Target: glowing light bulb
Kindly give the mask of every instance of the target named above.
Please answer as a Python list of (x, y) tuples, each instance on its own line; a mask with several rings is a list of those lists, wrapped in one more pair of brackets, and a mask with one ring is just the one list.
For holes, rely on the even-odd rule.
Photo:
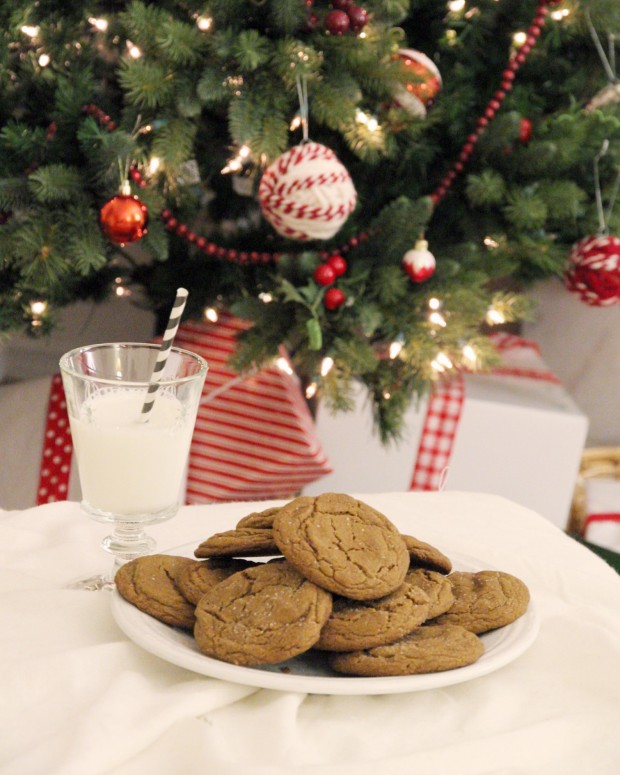
[(476, 352), (473, 347), (469, 343), (463, 347), (462, 352), (465, 359), (473, 366), (475, 366), (477, 362), (477, 357)]
[(483, 239), (483, 244), (488, 247), (493, 248), (499, 247), (499, 243), (489, 236), (488, 236)]
[(444, 368), (448, 369), (453, 368), (453, 363), (451, 359), (443, 352), (439, 352), (436, 357), (437, 362), (441, 364)]
[(267, 292), (262, 292), (258, 294), (258, 298), (264, 303), (270, 303), (273, 301), (273, 297), (271, 293)]
[(211, 307), (206, 307), (203, 312), (204, 317), (210, 322), (214, 323), (218, 321), (219, 317), (218, 313), (216, 309)]
[(513, 43), (516, 47), (520, 47), (525, 44), (527, 37), (526, 33), (522, 31), (518, 31), (513, 36)]
[(39, 56), (38, 61), (39, 66), (44, 67), (48, 66), (50, 64), (51, 60), (51, 59), (48, 54), (43, 53)]
[(135, 59), (142, 57), (142, 53), (141, 49), (129, 40), (127, 40), (126, 45), (128, 50), (129, 56)]
[(441, 327), (445, 327), (447, 324), (445, 319), (440, 312), (435, 311), (430, 313), (428, 318), (430, 323), (437, 326)]
[(31, 315), (38, 318), (44, 315), (47, 310), (47, 302), (39, 300), (30, 303), (30, 307)]
[(382, 396), (385, 400), (387, 400), (391, 399), (391, 394), (388, 390), (384, 390), (386, 391), (383, 391)]
[(99, 31), (103, 32), (107, 30), (109, 25), (107, 20), (103, 18), (90, 17), (88, 20), (90, 24), (96, 28)]
[(505, 316), (498, 310), (494, 308), (490, 308), (487, 312), (485, 318), (487, 323), (491, 325), (500, 325), (506, 322)]
[(196, 24), (201, 31), (208, 31), (211, 27), (213, 21), (211, 17), (202, 16), (198, 16), (196, 20)]
[(428, 300), (428, 305), (431, 310), (436, 310), (440, 309), (441, 305), (441, 304), (440, 300), (434, 297), (433, 297)]
[(305, 390), (305, 396), (308, 400), (315, 396), (317, 392), (318, 386), (316, 382), (312, 382), (308, 384)]
[(334, 361), (331, 357), (327, 356), (321, 361), (321, 371), (320, 369), (321, 376), (325, 377), (330, 371), (334, 365)]
[(24, 25), (19, 29), (26, 35), (31, 38), (35, 38), (39, 33), (39, 27), (30, 25)]
[(448, 8), (452, 13), (457, 13), (463, 10), (465, 6), (465, 0), (451, 0), (448, 4)]
[(293, 375), (294, 372), (289, 363), (287, 359), (283, 357), (279, 357), (275, 362), (276, 367), (281, 371), (289, 375)]
[(157, 172), (161, 165), (161, 160), (157, 157), (152, 157), (149, 162), (148, 167), (148, 174), (153, 175)]
[(403, 343), (399, 341), (395, 340), (390, 344), (389, 349), (389, 356), (392, 360), (396, 359), (401, 352), (403, 348)]

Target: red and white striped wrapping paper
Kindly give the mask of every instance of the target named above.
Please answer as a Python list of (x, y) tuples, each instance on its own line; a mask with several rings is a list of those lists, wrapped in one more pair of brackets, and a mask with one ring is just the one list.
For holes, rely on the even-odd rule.
[(236, 346), (235, 336), (250, 325), (227, 313), (221, 313), (217, 323), (187, 323), (179, 329), (175, 344), (202, 355), (210, 364), (191, 448), (187, 488), (188, 503), (236, 500), (248, 500), (291, 497), (309, 483), (332, 471), (315, 431), (314, 423), (296, 378), (275, 367), (266, 369), (242, 379), (227, 363)]

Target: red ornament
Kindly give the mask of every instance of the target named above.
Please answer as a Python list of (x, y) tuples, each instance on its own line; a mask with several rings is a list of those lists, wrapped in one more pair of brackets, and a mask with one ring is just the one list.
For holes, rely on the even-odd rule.
[(526, 144), (530, 141), (532, 133), (532, 122), (527, 118), (525, 117), (520, 120), (518, 138), (521, 143)]
[(331, 288), (326, 291), (324, 298), (324, 304), (327, 309), (332, 311), (337, 309), (344, 303), (346, 298), (344, 292), (338, 288)]
[(331, 4), (333, 8), (338, 10), (347, 11), (353, 6), (355, 0), (332, 0)]
[(394, 58), (400, 61), (402, 67), (407, 76), (406, 83), (393, 94), (398, 105), (412, 115), (425, 116), (427, 107), (437, 98), (442, 86), (442, 79), (439, 70), (431, 59), (419, 51), (412, 49), (400, 49)]
[(325, 286), (330, 285), (336, 280), (336, 274), (333, 268), (327, 264), (320, 264), (315, 270), (313, 274), (313, 278), (318, 285)]
[(407, 251), (404, 256), (402, 262), (404, 268), (411, 280), (417, 283), (423, 282), (434, 274), (436, 265), (435, 259), (433, 255), (428, 249), (428, 244), (426, 240), (418, 240), (415, 245), (414, 249)]
[(326, 14), (324, 23), (326, 31), (333, 35), (340, 36), (346, 33), (350, 29), (351, 22), (347, 13), (341, 10), (332, 10)]
[(347, 11), (351, 25), (352, 31), (358, 32), (362, 30), (366, 25), (368, 21), (368, 13), (363, 7), (352, 5)]
[(149, 218), (147, 206), (136, 196), (126, 193), (128, 187), (124, 186), (121, 193), (108, 201), (100, 210), (99, 220), (102, 231), (110, 241), (120, 245), (134, 242), (147, 235)]
[(342, 256), (338, 255), (332, 255), (327, 261), (327, 265), (332, 268), (334, 272), (336, 277), (340, 277), (346, 272), (347, 268), (347, 262)]
[(564, 275), (564, 281), (567, 288), (578, 295), (582, 301), (591, 306), (610, 306), (620, 302), (620, 238), (613, 236), (589, 236), (579, 241), (572, 247), (568, 258), (569, 262)]

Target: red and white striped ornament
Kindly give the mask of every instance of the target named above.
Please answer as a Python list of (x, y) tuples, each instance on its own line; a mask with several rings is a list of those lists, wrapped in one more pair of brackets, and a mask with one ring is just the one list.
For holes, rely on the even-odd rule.
[(577, 294), (584, 303), (593, 306), (610, 306), (620, 302), (620, 238), (609, 235), (602, 236), (587, 236), (573, 245), (568, 258), (568, 265), (564, 274), (564, 283), (569, 290)]
[(319, 143), (307, 142), (294, 147), (275, 160), (263, 174), (259, 187), (258, 198), (264, 216), (283, 237), (300, 241), (326, 240), (336, 234), (354, 209), (357, 201), (357, 195), (351, 176), (332, 150)]
[(402, 263), (405, 270), (412, 281), (419, 283), (424, 281), (433, 275), (435, 271), (436, 263), (434, 255), (428, 249), (428, 242), (425, 240), (418, 240), (412, 250), (407, 251), (403, 257)]

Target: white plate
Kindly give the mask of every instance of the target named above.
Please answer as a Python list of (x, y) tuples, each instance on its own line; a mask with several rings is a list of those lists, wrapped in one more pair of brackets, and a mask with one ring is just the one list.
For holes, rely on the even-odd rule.
[[(144, 649), (168, 662), (206, 676), (254, 687), (285, 691), (334, 695), (368, 695), (401, 693), (427, 690), (462, 683), (488, 674), (510, 663), (522, 654), (535, 640), (539, 627), (539, 618), (532, 600), (526, 613), (510, 625), (481, 635), (486, 651), (474, 664), (442, 672), (393, 677), (353, 677), (338, 675), (329, 668), (321, 652), (310, 652), (276, 665), (248, 668), (227, 663), (202, 655), (190, 634), (162, 623), (142, 612), (126, 601), (114, 589), (112, 601), (112, 613), (118, 625), (129, 638)], [(455, 569), (469, 571), (490, 569), (484, 561), (447, 551)], [(169, 551), (170, 554), (192, 556), (196, 542)]]

